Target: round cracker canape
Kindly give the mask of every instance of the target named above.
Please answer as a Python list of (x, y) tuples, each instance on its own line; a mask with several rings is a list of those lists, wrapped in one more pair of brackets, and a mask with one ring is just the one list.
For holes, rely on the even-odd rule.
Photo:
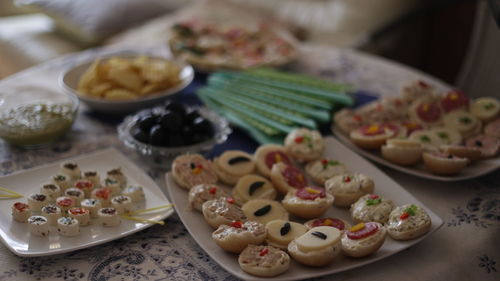
[(393, 202), (376, 194), (368, 194), (359, 198), (355, 203), (351, 205), (350, 212), (351, 216), (355, 222), (361, 222), (371, 222), (370, 221), (382, 223), (382, 224), (386, 223), (392, 210), (396, 207)]
[(281, 274), (288, 270), (290, 263), (290, 258), (288, 254), (282, 250), (271, 246), (249, 245), (241, 252), (238, 258), (238, 262), (242, 270), (252, 275), (263, 277), (273, 277)]
[(83, 191), (84, 193), (84, 197), (90, 197), (91, 192), (94, 188), (94, 186), (93, 182), (89, 180), (82, 179), (80, 180), (75, 181), (74, 186), (75, 187)]
[(344, 233), (341, 240), (342, 248), (343, 253), (348, 256), (357, 258), (367, 256), (377, 251), (383, 244), (387, 235), (387, 231), (384, 226), (380, 223), (376, 222), (367, 222), (365, 223), (360, 223), (352, 227)]
[(464, 111), (458, 110), (460, 111), (454, 111), (449, 113), (444, 116), (443, 120), (446, 127), (456, 129), (460, 133), (463, 138), (472, 137), (470, 136), (476, 135), (481, 132), (482, 128), (482, 123), (475, 116), (470, 113)]
[(61, 196), (61, 194), (62, 192), (60, 187), (54, 184), (44, 184), (41, 188), (40, 192), (48, 197), (47, 199), (52, 202), (54, 202), (57, 197)]
[(229, 224), (230, 225), (222, 224), (212, 233), (212, 237), (216, 243), (218, 245), (225, 250), (234, 253), (240, 253), (250, 244), (258, 245), (264, 242), (266, 238), (266, 229), (264, 225), (260, 223), (252, 221), (248, 221), (244, 222), (240, 221), (234, 221)]
[(234, 221), (246, 221), (247, 218), (241, 208), (235, 204), (233, 197), (222, 197), (207, 201), (202, 205), (202, 212), (207, 223), (215, 229), (219, 227), (220, 225), (225, 224), (229, 225)]
[(466, 167), (469, 162), (468, 158), (463, 158), (455, 156), (454, 155), (440, 152), (423, 152), (423, 159), (426, 169), (435, 174), (442, 175), (451, 175), (459, 173)]
[(291, 131), (286, 137), (284, 141), (285, 150), (293, 159), (300, 163), (307, 162), (320, 158), (325, 150), (325, 146), (323, 138), (320, 132), (315, 130), (311, 130), (304, 128), (300, 128)]
[(341, 163), (335, 160), (323, 158), (315, 161), (309, 162), (305, 167), (306, 174), (311, 177), (314, 182), (320, 185), (324, 185), (327, 180), (335, 176), (347, 173), (349, 172), (347, 168)]
[(290, 158), (286, 153), (286, 149), (282, 146), (276, 145), (261, 145), (256, 151), (254, 157), (256, 165), (257, 171), (262, 175), (269, 178), (271, 174), (271, 170), (273, 165), (277, 163), (282, 162), (288, 165), (292, 165), (292, 162)]
[(31, 211), (39, 212), (43, 206), (45, 206), (49, 201), (48, 196), (45, 195), (40, 193), (33, 193), (35, 194), (31, 194), (27, 199), (29, 207)]
[(422, 124), (411, 120), (406, 120), (401, 122), (401, 126), (405, 128), (406, 130), (406, 137), (408, 137), (414, 132), (424, 130), (427, 128)]
[(63, 192), (66, 190), (66, 189), (71, 187), (72, 185), (72, 181), (69, 176), (68, 176), (64, 174), (60, 173), (55, 175), (54, 175), (51, 180), (52, 183), (60, 187), (62, 193)]
[(305, 265), (317, 267), (328, 265), (334, 261), (341, 251), (341, 244), (340, 242), (342, 233), (337, 228), (326, 226), (319, 226), (311, 229), (304, 234), (294, 239), (288, 246), (288, 253), (297, 261)]
[(99, 223), (104, 226), (108, 227), (112, 227), (120, 225), (121, 221), (120, 217), (116, 209), (114, 208), (109, 207), (105, 207), (98, 210), (97, 214)]
[(469, 99), (464, 93), (457, 90), (454, 90), (447, 92), (445, 96), (441, 99), (440, 104), (443, 111), (447, 113), (452, 111), (461, 110), (466, 110), (469, 106)]
[(389, 220), (386, 225), (388, 233), (393, 239), (400, 240), (408, 240), (416, 238), (421, 236), (428, 232), (430, 228), (432, 223), (430, 218), (426, 211), (422, 208), (413, 204), (408, 204), (401, 206), (397, 207), (392, 211), (390, 215)]
[(205, 202), (222, 197), (229, 197), (225, 190), (218, 186), (214, 184), (200, 184), (191, 188), (188, 195), (189, 208), (202, 212), (202, 206)]
[(473, 101), (470, 107), (470, 112), (480, 120), (484, 122), (488, 122), (496, 118), (500, 113), (500, 102), (498, 99), (491, 97), (482, 97)]
[[(104, 188), (108, 188), (112, 190), (112, 195), (117, 195), (121, 193), (122, 191), (122, 187), (119, 181), (115, 179), (111, 178), (107, 178), (104, 180), (104, 184), (101, 187)], [(96, 187), (99, 188), (101, 188), (100, 187)]]
[(72, 207), (74, 208), (70, 208), (67, 213), (68, 213), (69, 217), (71, 217), (77, 220), (78, 221), (80, 226), (85, 226), (90, 224), (90, 211), (84, 208), (80, 207)]
[(255, 169), (255, 164), (253, 156), (243, 151), (237, 150), (228, 150), (223, 153), (213, 161), (214, 165), (213, 166), (216, 173), (221, 181), (227, 184), (232, 185), (236, 184), (239, 179), (240, 178), (245, 175), (253, 173)]
[(270, 181), (263, 177), (258, 175), (245, 175), (239, 179), (232, 191), (232, 196), (236, 201), (237, 205), (242, 205), (247, 202), (254, 199), (268, 199), (273, 200), (277, 197), (277, 193), (274, 187)]
[(112, 197), (112, 193), (113, 193), (111, 188), (103, 187), (105, 188), (98, 188), (93, 190), (91, 194), (91, 198), (100, 200), (102, 207), (106, 207), (110, 206), (110, 200)]
[(352, 131), (362, 126), (364, 118), (359, 114), (357, 114), (351, 110), (346, 108), (339, 110), (336, 114), (335, 114), (333, 119), (336, 127), (340, 129), (343, 133), (348, 135)]
[(421, 99), (413, 102), (410, 106), (409, 110), (409, 114), (411, 119), (417, 122), (422, 123), (428, 126), (436, 126), (442, 124), (443, 112), (439, 104), (431, 100)]
[(120, 215), (121, 215), (132, 212), (134, 208), (133, 203), (133, 201), (131, 197), (124, 195), (120, 195), (113, 197), (110, 201), (111, 207), (115, 208)]
[(441, 145), (439, 148), (440, 151), (444, 153), (450, 154), (458, 157), (470, 159), (468, 160), (472, 161), (476, 161), (480, 159), (481, 159), (481, 155), (482, 153), (480, 149), (476, 147), (469, 147), (462, 145)]
[(334, 197), (333, 205), (341, 207), (349, 207), (355, 202), (362, 196), (369, 193), (373, 193), (374, 189), (374, 182), (372, 178), (363, 174), (357, 173), (348, 173), (350, 174), (339, 175), (332, 178), (326, 181), (325, 184), (326, 191)]
[(386, 120), (389, 121), (402, 120), (407, 119), (407, 114), (409, 103), (405, 100), (399, 97), (383, 97), (380, 102), (381, 106), (380, 110), (384, 111), (386, 115)]
[(304, 223), (308, 230), (319, 226), (325, 226), (334, 227), (338, 229), (339, 231), (343, 232), (351, 227), (351, 224), (344, 220), (337, 218), (328, 217), (326, 218), (318, 218), (310, 220)]
[(200, 154), (185, 154), (175, 158), (172, 164), (172, 174), (175, 181), (179, 186), (188, 190), (192, 187), (196, 185), (204, 183), (209, 184), (216, 183), (218, 180), (217, 174), (215, 172), (210, 161), (206, 159)]
[(332, 205), (334, 201), (334, 197), (330, 194), (326, 193), (325, 189), (321, 187), (311, 186), (288, 192), (282, 202), (283, 207), (290, 213), (298, 217), (307, 219), (316, 218), (322, 216)]
[(122, 194), (122, 195), (127, 196), (131, 198), (133, 202), (140, 202), (145, 200), (145, 194), (142, 186), (136, 185), (130, 185), (123, 189)]
[(438, 146), (443, 144), (441, 139), (439, 138), (437, 134), (431, 133), (430, 130), (419, 130), (414, 132), (407, 138), (410, 140), (418, 141), (421, 145), (424, 151), (436, 151), (438, 147)]
[(242, 206), (243, 211), (248, 220), (255, 221), (259, 222), (265, 225), (269, 222), (273, 220), (280, 219), (287, 220), (289, 219), (289, 215), (282, 205), (276, 201), (265, 199), (255, 199), (250, 201), (249, 201)]
[(362, 148), (367, 149), (379, 149), (384, 143), (385, 145), (386, 140), (392, 138), (396, 135), (394, 130), (386, 126), (379, 124), (373, 124), (371, 125), (365, 125), (355, 130), (350, 133), (350, 138), (353, 143)]
[(123, 189), (127, 184), (127, 178), (125, 174), (121, 171), (121, 168), (115, 168), (108, 171), (107, 172), (107, 178), (110, 178), (115, 180), (119, 182), (120, 185)]
[(308, 230), (307, 227), (299, 223), (279, 219), (277, 220), (273, 220), (267, 223), (265, 227), (267, 231), (266, 243), (271, 246), (286, 250), (290, 242), (297, 237), (303, 235)]
[(383, 158), (393, 163), (401, 165), (413, 165), (420, 162), (422, 151), (422, 146), (420, 142), (414, 140), (406, 139), (401, 139), (398, 138), (394, 139), (388, 139), (386, 145), (381, 146), (381, 151)]
[(60, 235), (69, 237), (76, 236), (80, 234), (80, 227), (79, 229), (80, 224), (78, 220), (72, 217), (62, 217), (57, 220), (57, 231)]
[(89, 198), (87, 199), (85, 199), (80, 202), (81, 207), (86, 209), (89, 210), (90, 216), (93, 218), (97, 218), (97, 211), (102, 208), (102, 204), (100, 200), (99, 199), (95, 199)]
[(69, 188), (64, 192), (64, 196), (70, 197), (71, 198), (75, 200), (77, 206), (78, 205), (79, 205), (81, 201), (85, 198), (85, 194), (84, 191), (78, 188), (74, 187), (70, 188)]
[(47, 219), (43, 216), (30, 216), (27, 220), (29, 230), (32, 235), (45, 237), (49, 235), (49, 224)]
[(12, 212), (12, 216), (15, 221), (21, 222), (23, 223), (27, 221), (27, 220), (31, 215), (31, 211), (28, 204), (26, 204), (21, 202), (17, 202), (13, 204), (11, 208)]
[(101, 182), (101, 180), (99, 174), (98, 175), (97, 171), (86, 171), (84, 172), (83, 173), (83, 179), (86, 180), (91, 181), (93, 185), (93, 188), (100, 188)]
[(452, 127), (436, 127), (429, 130), (429, 133), (435, 137), (435, 141), (434, 144), (435, 146), (446, 145), (454, 145), (461, 144), (463, 140), (462, 136), (458, 130)]
[(420, 99), (433, 99), (436, 94), (435, 88), (428, 83), (422, 80), (417, 80), (409, 84), (405, 85), (401, 89), (403, 99), (409, 103), (413, 102)]
[(58, 206), (51, 204), (42, 207), (41, 212), (42, 216), (43, 216), (48, 219), (48, 224), (53, 226), (56, 225), (57, 225), (57, 220), (61, 217), (63, 216), (62, 210)]
[(74, 207), (77, 205), (76, 200), (70, 197), (66, 196), (61, 196), (56, 199), (56, 207), (57, 205), (61, 209), (63, 213), (66, 213), (69, 208)]
[(81, 171), (79, 167), (76, 163), (68, 162), (67, 163), (63, 163), (61, 166), (60, 173), (61, 173), (68, 176), (69, 177), (72, 182), (81, 178)]
[(481, 157), (484, 158), (488, 158), (496, 156), (497, 154), (500, 150), (500, 139), (493, 137), (485, 135), (479, 135), (466, 140), (466, 146), (469, 147), (474, 147), (481, 150)]
[(293, 166), (287, 165), (283, 163), (277, 163), (272, 166), (271, 172), (271, 180), (276, 190), (282, 194), (286, 194), (287, 192), (292, 191), (299, 188), (302, 188), (308, 185), (307, 180), (303, 172)]
[(484, 129), (484, 134), (488, 136), (495, 137), (500, 139), (500, 118), (499, 118), (487, 124)]

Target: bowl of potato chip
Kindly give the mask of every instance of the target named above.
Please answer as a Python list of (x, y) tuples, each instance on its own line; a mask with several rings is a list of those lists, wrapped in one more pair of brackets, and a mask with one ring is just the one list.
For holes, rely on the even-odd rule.
[(119, 114), (129, 113), (144, 108), (153, 106), (179, 93), (193, 81), (194, 71), (190, 65), (162, 57), (133, 54), (121, 54), (100, 57), (71, 67), (61, 74), (59, 84), (68, 93), (76, 96), (91, 109), (101, 112)]

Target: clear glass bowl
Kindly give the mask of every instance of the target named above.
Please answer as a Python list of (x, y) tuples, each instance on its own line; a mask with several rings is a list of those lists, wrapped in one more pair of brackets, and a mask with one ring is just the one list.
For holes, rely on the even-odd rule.
[(79, 102), (77, 98), (56, 90), (40, 85), (32, 85), (30, 86), (14, 87), (4, 88), (0, 89), (0, 137), (10, 144), (20, 147), (27, 148), (39, 148), (50, 144), (68, 132), (73, 124), (77, 113)]
[(171, 163), (175, 157), (187, 153), (196, 153), (205, 154), (211, 150), (215, 145), (225, 142), (232, 131), (227, 121), (216, 113), (204, 107), (194, 108), (189, 108), (198, 110), (199, 114), (211, 123), (214, 129), (214, 135), (212, 138), (196, 144), (186, 146), (172, 147), (161, 147), (152, 145), (138, 141), (132, 136), (131, 132), (135, 128), (140, 117), (150, 112), (160, 114), (165, 112), (164, 107), (154, 107), (156, 108), (142, 110), (131, 116), (127, 116), (121, 124), (117, 128), (119, 138), (125, 146), (134, 150), (149, 164), (154, 167), (163, 170), (170, 170)]

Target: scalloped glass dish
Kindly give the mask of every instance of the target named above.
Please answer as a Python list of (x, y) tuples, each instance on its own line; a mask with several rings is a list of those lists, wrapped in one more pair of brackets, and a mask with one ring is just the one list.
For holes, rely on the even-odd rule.
[(140, 117), (146, 113), (151, 111), (158, 114), (162, 113), (166, 110), (162, 107), (154, 107), (156, 108), (142, 110), (135, 114), (127, 117), (124, 120), (117, 128), (119, 138), (125, 146), (134, 150), (146, 160), (150, 165), (163, 170), (169, 170), (172, 160), (176, 157), (187, 152), (204, 154), (210, 151), (216, 144), (220, 144), (226, 141), (229, 135), (232, 131), (226, 120), (216, 113), (204, 107), (196, 108), (201, 116), (212, 123), (214, 130), (214, 135), (212, 138), (196, 144), (186, 146), (172, 147), (161, 147), (152, 145), (138, 141), (131, 135), (131, 131), (137, 126), (137, 122)]

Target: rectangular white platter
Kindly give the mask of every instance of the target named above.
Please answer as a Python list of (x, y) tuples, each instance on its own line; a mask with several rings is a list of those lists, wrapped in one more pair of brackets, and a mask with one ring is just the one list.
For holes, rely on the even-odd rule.
[[(59, 172), (61, 163), (69, 161), (77, 163), (82, 171), (91, 170), (96, 170), (103, 178), (106, 172), (114, 168), (121, 167), (123, 173), (127, 176), (128, 184), (134, 184), (142, 186), (145, 194), (145, 201), (137, 204), (135, 208), (149, 208), (169, 204), (168, 200), (155, 182), (145, 173), (116, 149), (110, 148), (82, 156), (69, 159), (65, 159), (36, 168), (20, 172), (0, 178), (0, 186), (13, 190), (26, 196), (23, 198), (5, 199), (0, 199), (0, 213), (5, 215), (0, 217), (0, 237), (2, 241), (11, 251), (20, 256), (42, 256), (59, 254), (94, 246), (127, 236), (151, 226), (153, 224), (127, 220), (123, 219), (120, 225), (116, 227), (106, 227), (98, 225), (93, 218), (90, 226), (80, 226), (81, 233), (74, 237), (66, 237), (58, 235), (54, 225), (50, 229), (49, 237), (39, 237), (30, 235), (27, 224), (14, 221), (11, 216), (11, 205), (17, 201), (27, 202), (26, 197), (32, 193), (39, 192), (42, 184), (49, 183), (52, 176)], [(139, 216), (142, 218), (161, 221), (173, 213), (173, 208)]]
[(423, 178), (439, 181), (449, 182), (466, 180), (476, 178), (492, 172), (500, 168), (500, 157), (498, 157), (477, 161), (468, 166), (462, 171), (459, 174), (447, 176), (442, 176), (433, 174), (427, 171), (423, 163), (412, 166), (403, 166), (392, 163), (383, 158), (379, 151), (370, 151), (359, 148), (355, 144), (351, 142), (350, 138), (342, 133), (337, 128), (333, 128), (333, 132), (338, 139), (351, 149), (369, 159), (378, 163), (402, 172)]
[[(366, 174), (372, 177), (375, 182), (375, 193), (392, 200), (397, 205), (413, 203), (424, 207), (432, 219), (432, 226), (429, 232), (420, 238), (408, 241), (397, 241), (388, 237), (382, 247), (374, 254), (364, 258), (354, 259), (341, 256), (329, 266), (318, 268), (304, 266), (292, 260), (290, 269), (281, 275), (275, 277), (271, 280), (299, 280), (327, 275), (359, 267), (393, 255), (427, 238), (443, 224), (442, 219), (415, 198), (397, 183), (369, 162), (332, 137), (325, 138), (326, 146), (325, 157), (337, 160), (345, 164), (349, 170)], [(271, 278), (261, 278), (247, 274), (240, 269), (237, 255), (226, 252), (215, 243), (211, 237), (213, 230), (205, 221), (203, 216), (200, 212), (187, 210), (188, 202), (188, 192), (177, 185), (169, 172), (166, 176), (167, 190), (180, 218), (194, 239), (216, 262), (226, 270), (237, 277), (246, 280), (267, 280)], [(342, 218), (352, 223), (348, 210), (333, 207), (324, 215), (326, 216)], [(296, 220), (302, 222), (304, 220)]]

